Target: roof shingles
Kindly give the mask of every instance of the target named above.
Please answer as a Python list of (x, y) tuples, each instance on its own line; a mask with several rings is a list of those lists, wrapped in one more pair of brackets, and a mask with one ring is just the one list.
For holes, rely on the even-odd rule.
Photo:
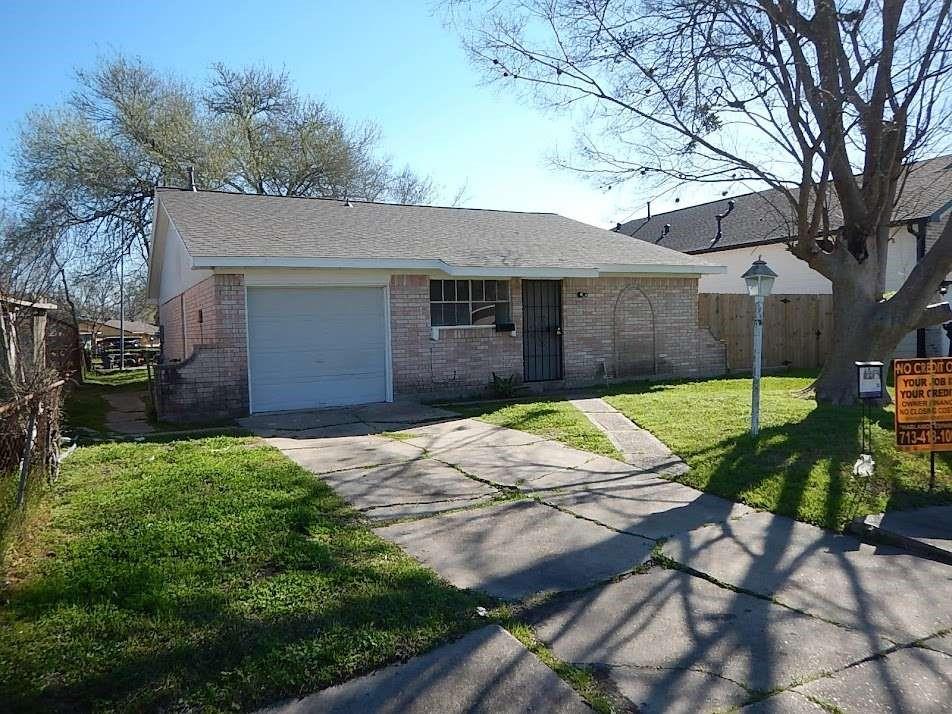
[(194, 258), (270, 258), (274, 259), (403, 260), (439, 261), (456, 267), (511, 268), (599, 269), (611, 273), (611, 266), (641, 266), (674, 272), (706, 272), (718, 263), (693, 257), (666, 247), (652, 245), (554, 214), (404, 205), (352, 201), (350, 206), (339, 200), (292, 198), (217, 192), (195, 192), (176, 189), (159, 189), (156, 194)]
[[(652, 244), (660, 244), (680, 251), (702, 253), (754, 244), (780, 241), (790, 238), (795, 232), (787, 199), (776, 188), (760, 192), (752, 193), (654, 215), (649, 219), (636, 219), (623, 224), (618, 231)], [(952, 156), (942, 156), (912, 165), (902, 197), (894, 215), (897, 222), (928, 217), (948, 204), (952, 197)], [(727, 211), (729, 199), (735, 202), (734, 210), (723, 221), (722, 236), (715, 246), (711, 246), (716, 233), (716, 215)], [(670, 232), (661, 239), (664, 224), (671, 224)], [(831, 221), (838, 222), (837, 216), (831, 216)]]

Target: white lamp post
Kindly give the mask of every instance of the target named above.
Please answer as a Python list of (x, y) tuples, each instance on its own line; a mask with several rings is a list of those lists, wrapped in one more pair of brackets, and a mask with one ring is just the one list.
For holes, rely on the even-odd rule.
[(764, 298), (770, 295), (774, 281), (777, 276), (759, 256), (742, 276), (746, 283), (748, 294), (754, 298), (755, 306), (755, 314), (753, 328), (753, 378), (752, 393), (751, 434), (756, 436), (759, 432), (760, 383), (761, 375), (764, 307)]

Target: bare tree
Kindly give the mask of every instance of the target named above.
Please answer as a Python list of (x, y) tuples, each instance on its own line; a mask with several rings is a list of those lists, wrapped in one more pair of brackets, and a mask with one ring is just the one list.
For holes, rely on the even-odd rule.
[(365, 198), (369, 200), (424, 201), (432, 192), (432, 182), (377, 156), (379, 131), (370, 124), (351, 125), (319, 103), (298, 97), (287, 75), (258, 67), (235, 71), (217, 63), (206, 86), (197, 87), (156, 70), (138, 59), (115, 56), (77, 73), (77, 88), (62, 107), (31, 112), (24, 120), (14, 156), (18, 187), (17, 220), (36, 243), (35, 253), (52, 260), (61, 285), (60, 294), (71, 301), (70, 282), (82, 293), (88, 283), (114, 282), (119, 262), (128, 255), (127, 274), (142, 277), (148, 256), (155, 186), (185, 186), (187, 166), (196, 166), (200, 188), (294, 196)]
[(887, 359), (907, 331), (951, 319), (948, 304), (929, 305), (952, 264), (952, 223), (947, 223), (935, 243), (894, 296), (884, 297), (887, 249), (894, 212), (913, 161), (949, 146), (952, 55), (950, 0), (881, 0), (623, 0), (452, 0), (447, 4), (474, 58), (492, 78), (522, 86), (551, 108), (587, 108), (589, 124), (604, 128), (581, 138), (587, 169), (611, 184), (636, 179), (714, 182), (752, 180), (776, 189), (795, 238), (789, 250), (833, 283), (834, 331), (831, 355), (813, 388), (819, 402), (850, 403), (856, 399), (852, 365), (855, 360)]

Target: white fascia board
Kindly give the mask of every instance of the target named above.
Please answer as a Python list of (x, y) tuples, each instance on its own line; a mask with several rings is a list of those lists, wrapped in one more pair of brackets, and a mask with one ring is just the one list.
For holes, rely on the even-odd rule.
[(708, 274), (722, 274), (727, 272), (726, 266), (720, 265), (687, 265), (665, 264), (608, 264), (598, 266), (599, 273), (608, 274), (676, 274), (685, 275)]
[(156, 270), (161, 271), (161, 262), (157, 262), (156, 254), (159, 249), (157, 242), (157, 235), (160, 200), (158, 194), (153, 197), (153, 207), (152, 224), (150, 233), (147, 281), (147, 296), (149, 304), (158, 304), (158, 296), (160, 276), (156, 272)]
[(199, 256), (192, 258), (192, 269), (255, 268), (304, 268), (359, 269), (438, 271), (454, 277), (486, 277), (559, 278), (594, 278), (604, 273), (645, 274), (717, 274), (726, 272), (726, 267), (718, 265), (636, 264), (608, 264), (588, 268), (498, 266), (457, 266), (435, 259), (353, 259), (294, 257), (229, 257)]
[(200, 256), (192, 258), (192, 269), (253, 268), (305, 268), (360, 269), (435, 271), (456, 277), (532, 277), (549, 278), (572, 277), (598, 277), (598, 271), (594, 268), (528, 267), (510, 266), (495, 267), (483, 266), (458, 266), (434, 259), (348, 259), (295, 257), (217, 257)]

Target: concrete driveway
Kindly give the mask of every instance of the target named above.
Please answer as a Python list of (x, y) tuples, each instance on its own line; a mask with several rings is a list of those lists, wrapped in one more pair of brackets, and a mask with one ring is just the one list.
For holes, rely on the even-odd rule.
[[(659, 477), (667, 465), (648, 458), (644, 464), (619, 462), (573, 449), (560, 443), (424, 407), (404, 406), (253, 418), (247, 424), (297, 462), (323, 479), (380, 526), (376, 530), (459, 587), (477, 589), (502, 600), (538, 603), (524, 611), (540, 639), (562, 660), (593, 668), (623, 703), (644, 712), (700, 712), (739, 708), (746, 712), (854, 711), (859, 712), (948, 712), (952, 683), (952, 567), (895, 550), (866, 546), (857, 540), (721, 499)], [(297, 702), (298, 710), (357, 711), (386, 682), (397, 691), (413, 684), (412, 669), (397, 668), (382, 679), (371, 678)], [(470, 665), (448, 644), (446, 682), (501, 686), (484, 668)], [(524, 710), (518, 698), (492, 700), (511, 704), (506, 710)], [(488, 634), (479, 642), (500, 642), (510, 649), (513, 642)]]

